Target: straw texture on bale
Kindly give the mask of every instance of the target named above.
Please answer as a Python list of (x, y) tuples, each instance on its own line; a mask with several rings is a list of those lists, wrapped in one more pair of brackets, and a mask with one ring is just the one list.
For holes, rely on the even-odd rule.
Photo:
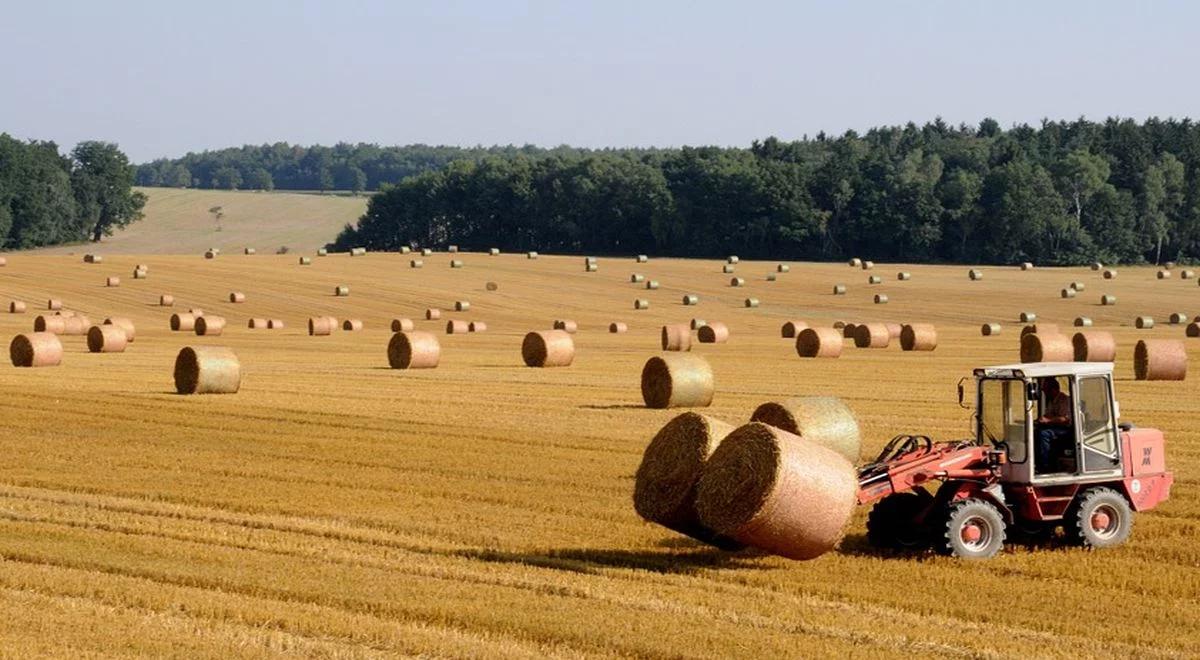
[(84, 262), (87, 263), (97, 264), (103, 262), (103, 259), (101, 255), (89, 254), (85, 254), (84, 258)]
[(118, 353), (124, 351), (128, 343), (124, 331), (119, 327), (111, 325), (97, 325), (89, 328), (86, 341), (89, 352), (94, 353)]
[(241, 365), (237, 357), (231, 349), (223, 347), (201, 347), (184, 347), (177, 356), (174, 369), (174, 377), (177, 393), (182, 394), (231, 394), (239, 392), (241, 381)]
[(438, 366), (440, 359), (440, 345), (436, 337), (433, 333), (421, 331), (396, 332), (389, 342), (387, 350), (389, 364), (392, 369), (413, 369), (434, 368)]
[(428, 248), (423, 248), (420, 252), (422, 256), (431, 256), (433, 253), (432, 249)]
[(174, 296), (168, 294), (160, 295), (159, 302), (159, 306), (168, 307), (173, 306), (175, 302)]
[(1060, 291), (1061, 298), (1065, 299), (1076, 298), (1076, 290), (1069, 288), (1065, 288)]
[(264, 318), (249, 318), (247, 326), (250, 329), (266, 329), (268, 326), (268, 320)]
[(1023, 262), (1021, 265), (1021, 270), (1024, 271), (1032, 270), (1034, 267), (1033, 263), (1029, 262)]
[(873, 261), (863, 261), (860, 267), (864, 270), (868, 270), (873, 269), (874, 265)]
[(363, 330), (364, 324), (362, 320), (356, 319), (347, 319), (343, 321), (342, 326), (343, 331), (351, 332), (355, 332)]
[(273, 330), (278, 329), (282, 329), (286, 326), (283, 321), (278, 319), (269, 319), (267, 323), (267, 328)]
[(1032, 333), (1047, 334), (1059, 334), (1060, 332), (1058, 325), (1049, 323), (1034, 323), (1024, 327), (1021, 332), (1021, 336)]
[(635, 299), (634, 306), (634, 310), (642, 310), (649, 309), (650, 305), (649, 300), (645, 299)]
[(485, 284), (485, 290), (492, 292), (497, 291), (499, 287), (498, 283), (490, 281)]
[(596, 257), (592, 256), (585, 256), (585, 264), (598, 263), (598, 259)]
[(132, 320), (126, 317), (110, 317), (103, 320), (103, 325), (110, 326), (115, 326), (121, 329), (125, 335), (128, 343), (133, 343), (136, 337), (136, 328)]
[(692, 294), (685, 294), (682, 298), (682, 304), (687, 306), (698, 305), (700, 301), (699, 296)]
[(1187, 372), (1187, 354), (1183, 342), (1176, 340), (1140, 340), (1135, 347), (1134, 360), (1135, 379), (1140, 380), (1185, 380)]
[(716, 322), (712, 322), (698, 329), (697, 334), (698, 341), (701, 343), (724, 343), (728, 341), (729, 335), (729, 329), (724, 323)]
[(1037, 321), (1037, 314), (1033, 312), (1021, 312), (1019, 316), (1020, 322), (1027, 323), (1031, 323)]
[(1191, 270), (1182, 270), (1180, 273), (1180, 279), (1193, 279), (1195, 276), (1195, 271)]
[(47, 311), (54, 311), (61, 310), (63, 306), (62, 300), (57, 299), (49, 299), (47, 302)]
[(648, 290), (657, 290), (659, 287), (659, 282), (655, 280), (647, 280), (644, 287)]
[(697, 318), (693, 318), (690, 321), (689, 326), (692, 330), (696, 330), (708, 324), (704, 319)]
[(777, 264), (776, 272), (781, 273), (786, 273), (790, 272), (790, 265), (786, 264)]
[(1086, 283), (1081, 281), (1074, 281), (1070, 283), (1069, 288), (1079, 292), (1086, 290)]
[(229, 301), (232, 303), (245, 303), (245, 297), (244, 293), (238, 292), (231, 292), (229, 295)]
[(35, 333), (17, 335), (10, 343), (10, 358), (14, 367), (39, 367), (56, 366), (61, 363), (63, 355), (63, 347), (57, 335), (47, 332), (33, 332)]
[(1021, 363), (1042, 362), (1068, 362), (1074, 359), (1074, 349), (1070, 339), (1065, 335), (1057, 333), (1041, 333), (1031, 332), (1021, 337), (1020, 350), (1020, 359)]
[(218, 336), (222, 334), (226, 324), (225, 318), (214, 316), (202, 316), (196, 319), (195, 326), (195, 334), (198, 336)]
[(469, 332), (469, 324), (467, 321), (459, 320), (449, 320), (447, 323), (445, 328), (446, 334), (464, 334)]
[(833, 286), (833, 295), (844, 295), (846, 292), (846, 286), (843, 284), (837, 284)]
[(450, 267), (455, 269), (464, 268), (464, 261), (455, 259), (450, 261)]
[(456, 245), (449, 245), (447, 249), (448, 253), (458, 253), (460, 248)]
[(471, 321), (468, 326), (468, 331), (471, 333), (485, 332), (487, 330), (487, 326), (485, 322), (477, 321)]
[(644, 402), (647, 407), (659, 409), (677, 407), (706, 407), (711, 404), (715, 390), (712, 368), (702, 356), (690, 354), (666, 354), (650, 358), (645, 364), (641, 376), (641, 389)]
[(981, 325), (981, 335), (986, 336), (990, 336), (1000, 334), (1002, 327), (1000, 324), (994, 323), (986, 323)]
[(838, 358), (843, 350), (843, 338), (838, 330), (831, 328), (810, 328), (803, 328), (797, 335), (796, 342), (796, 349), (799, 356), (807, 358)]
[(147, 279), (147, 271), (136, 269), (133, 272), (133, 279)]
[(1093, 262), (1091, 265), (1091, 270), (1096, 271), (1100, 270), (1103, 268), (1103, 264), (1100, 262)]
[(332, 334), (337, 327), (337, 321), (335, 318), (326, 316), (319, 316), (317, 317), (312, 317), (308, 319), (308, 334), (311, 336), (327, 336)]
[(738, 277), (734, 277), (730, 279), (730, 287), (739, 287), (744, 286), (745, 282), (744, 278)]
[(903, 327), (901, 324), (893, 323), (886, 323), (884, 324), (888, 331), (891, 340), (898, 340), (902, 332)]
[(1116, 296), (1110, 295), (1103, 295), (1100, 301), (1102, 306), (1111, 306), (1116, 304), (1117, 300)]
[(972, 269), (968, 271), (969, 279), (973, 281), (982, 279), (983, 275), (982, 270)]
[(1200, 323), (1196, 322), (1193, 322), (1188, 324), (1185, 330), (1186, 336), (1193, 338), (1200, 337)]
[(816, 396), (818, 397), (800, 397), (764, 403), (755, 410), (751, 417), (751, 422), (760, 422), (805, 438), (837, 453), (852, 463), (858, 463), (861, 447), (861, 433), (857, 417), (841, 398)]
[(743, 546), (732, 539), (720, 536), (701, 524), (695, 509), (696, 488), (706, 462), (723, 439), (734, 427), (711, 417), (692, 412), (686, 412), (676, 417), (661, 428), (646, 448), (636, 473), (633, 499), (635, 511), (644, 519), (658, 524), (706, 543), (728, 550), (735, 550)]
[(889, 345), (891, 336), (885, 324), (879, 323), (867, 323), (856, 326), (854, 337), (855, 346), (859, 348), (885, 348)]
[(1169, 323), (1174, 325), (1188, 322), (1189, 316), (1185, 314), (1176, 312), (1171, 314), (1169, 318)]
[(636, 258), (636, 262), (639, 263), (644, 263), (648, 262), (648, 256), (643, 254), (644, 255), (637, 255)]
[(886, 294), (876, 294), (874, 297), (874, 304), (885, 304), (890, 300)]
[(803, 321), (797, 321), (793, 320), (784, 323), (781, 327), (781, 338), (795, 338), (799, 332), (808, 327), (807, 323)]
[(426, 320), (439, 320), (441, 317), (441, 310), (437, 308), (428, 308), (425, 312), (425, 316)]
[(907, 281), (911, 279), (911, 273), (902, 271), (897, 274), (897, 279), (900, 281)]
[(733, 274), (736, 270), (735, 266), (728, 264), (724, 264), (721, 271), (725, 274)]
[(410, 261), (410, 268), (417, 269), (423, 267), (423, 260), (414, 259)]
[(858, 258), (853, 258), (848, 261), (848, 265), (853, 268), (861, 267), (862, 264), (862, 260)]
[(690, 351), (692, 346), (692, 337), (691, 330), (687, 324), (668, 324), (661, 327), (661, 342), (662, 350), (667, 351)]
[(501, 254), (501, 252), (499, 248), (494, 248), (494, 247), (489, 249), (489, 255), (492, 256), (497, 256)]
[(833, 451), (783, 430), (760, 423), (752, 423), (734, 430), (721, 442), (706, 464), (697, 488), (696, 508), (702, 525), (717, 533), (754, 547), (792, 559), (802, 560), (815, 558), (834, 548), (839, 542), (854, 507), (857, 484), (856, 474), (850, 463)]
[(303, 257), (299, 257), (299, 265), (311, 265), (312, 262), (311, 257), (307, 257), (301, 256)]
[(759, 307), (760, 301), (756, 298), (746, 298), (744, 301), (744, 306), (747, 308), (755, 308)]
[(244, 254), (248, 256), (250, 255), (254, 255), (256, 254), (256, 250), (257, 249), (248, 247), (244, 249)]
[(876, 275), (872, 275), (868, 277), (868, 284), (879, 284), (882, 282), (882, 278)]
[(1076, 327), (1091, 327), (1093, 324), (1092, 320), (1088, 317), (1075, 317), (1073, 324)]
[(1111, 333), (1103, 331), (1081, 331), (1074, 334), (1072, 338), (1074, 361), (1079, 362), (1113, 362), (1116, 356), (1116, 343)]
[(1135, 318), (1135, 327), (1139, 329), (1152, 329), (1155, 324), (1153, 317), (1143, 316), (1139, 316)]
[(934, 351), (937, 346), (937, 334), (936, 327), (931, 324), (919, 323), (921, 324), (907, 324), (903, 326), (900, 336), (900, 343), (903, 351)]
[(1117, 271), (1109, 269), (1103, 270), (1103, 278), (1107, 280), (1114, 279), (1117, 275)]
[(196, 316), (190, 313), (175, 313), (170, 318), (170, 329), (173, 331), (193, 331), (195, 327)]
[(528, 251), (526, 257), (530, 260), (534, 260), (538, 258), (538, 252), (534, 251)]
[(628, 327), (626, 323), (622, 322), (614, 322), (609, 324), (609, 332), (615, 334), (619, 334), (628, 332)]
[(65, 318), (65, 326), (63, 334), (69, 336), (80, 336), (85, 335), (92, 324), (88, 318), (84, 316), (76, 314)]
[(119, 287), (121, 282), (120, 278), (116, 276), (109, 276), (106, 280), (106, 287)]
[(350, 295), (350, 290), (348, 286), (340, 285), (335, 288), (335, 296), (341, 297), (345, 297)]
[(738, 256), (734, 255), (732, 255), (727, 258), (727, 263), (730, 264), (738, 264), (740, 260)]
[(1159, 270), (1156, 275), (1159, 280), (1169, 279), (1171, 276), (1171, 272), (1167, 270)]
[(26, 303), (21, 301), (10, 301), (9, 308), (9, 313), (16, 314), (21, 313), (25, 313), (27, 309)]
[(464, 311), (468, 311), (471, 307), (470, 302), (466, 301), (455, 301), (455, 310), (460, 312)]
[(415, 324), (410, 318), (396, 318), (391, 321), (391, 332), (412, 332), (415, 328)]
[(533, 331), (526, 335), (522, 344), (522, 356), (526, 365), (530, 367), (565, 367), (570, 365), (573, 361), (575, 350), (573, 340), (570, 334), (562, 330)]
[(317, 256), (321, 256), (322, 257), (327, 256), (328, 252), (329, 251), (325, 248), (319, 248), (317, 251)]
[(644, 275), (635, 273), (630, 275), (630, 283), (640, 283), (644, 281)]

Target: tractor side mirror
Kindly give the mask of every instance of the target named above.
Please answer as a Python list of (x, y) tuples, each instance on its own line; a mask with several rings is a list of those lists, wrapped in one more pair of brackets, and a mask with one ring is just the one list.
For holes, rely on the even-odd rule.
[(960, 407), (965, 408), (969, 408), (964, 404), (965, 396), (965, 388), (964, 383), (966, 379), (965, 377), (961, 378), (957, 385), (957, 391), (958, 403)]

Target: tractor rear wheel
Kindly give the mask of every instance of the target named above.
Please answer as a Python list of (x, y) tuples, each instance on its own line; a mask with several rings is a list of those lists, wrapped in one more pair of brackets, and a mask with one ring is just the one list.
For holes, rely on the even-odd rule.
[(932, 499), (928, 492), (923, 489), (917, 489), (913, 492), (892, 494), (877, 502), (869, 513), (867, 523), (867, 538), (869, 543), (875, 547), (895, 550), (917, 550), (928, 546), (929, 540), (925, 526), (916, 522), (917, 517), (925, 511)]
[(1117, 491), (1106, 487), (1095, 487), (1081, 493), (1065, 516), (1064, 523), (1068, 538), (1076, 544), (1091, 548), (1100, 548), (1118, 545), (1127, 540), (1131, 533), (1133, 513), (1128, 501)]
[(968, 559), (988, 559), (998, 553), (1003, 546), (1005, 538), (1005, 522), (999, 510), (988, 501), (976, 498), (969, 498), (950, 503), (946, 508), (944, 518), (944, 534), (937, 544), (937, 550), (942, 554)]

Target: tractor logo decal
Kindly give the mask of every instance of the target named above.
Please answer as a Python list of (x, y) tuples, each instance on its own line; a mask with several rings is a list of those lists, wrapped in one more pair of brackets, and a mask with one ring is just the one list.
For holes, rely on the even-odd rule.
[(1130, 484), (1131, 491), (1136, 495), (1140, 493), (1142, 489), (1142, 486), (1139, 479), (1133, 479)]
[(1143, 449), (1143, 453), (1142, 466), (1151, 466), (1152, 447), (1144, 447)]

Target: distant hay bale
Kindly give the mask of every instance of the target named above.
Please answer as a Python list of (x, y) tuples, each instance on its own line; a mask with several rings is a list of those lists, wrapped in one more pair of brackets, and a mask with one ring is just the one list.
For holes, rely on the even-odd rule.
[(900, 343), (903, 351), (932, 351), (936, 349), (938, 338), (936, 328), (933, 324), (918, 323), (920, 324), (907, 324), (903, 326), (900, 336)]
[(630, 283), (642, 283), (645, 278), (642, 274), (635, 273), (630, 275)]
[(843, 284), (835, 284), (833, 287), (833, 295), (845, 295), (847, 290), (846, 286)]
[(868, 277), (868, 284), (879, 284), (882, 282), (882, 278), (876, 275), (872, 275)]
[(1113, 362), (1116, 355), (1116, 343), (1111, 333), (1103, 331), (1081, 331), (1074, 334), (1072, 338), (1073, 352), (1073, 359), (1077, 362)]
[(1192, 322), (1187, 325), (1185, 332), (1185, 336), (1192, 338), (1200, 337), (1200, 322)]
[(458, 253), (460, 248), (456, 245), (449, 245), (447, 251), (450, 253)]
[(115, 276), (110, 276), (106, 278), (106, 287), (119, 287), (121, 283), (120, 277)]
[(704, 319), (696, 318), (692, 318), (690, 321), (689, 326), (691, 330), (698, 330), (708, 324)]
[(1034, 312), (1026, 311), (1022, 311), (1019, 315), (1019, 321), (1023, 323), (1031, 323), (1037, 321), (1037, 314)]
[(240, 362), (232, 350), (227, 347), (184, 347), (177, 356), (174, 369), (174, 377), (177, 393), (182, 394), (231, 394), (239, 392), (241, 381), (241, 367)]
[(433, 253), (432, 249), (428, 248), (424, 248), (420, 250), (420, 254), (425, 257), (431, 256)]
[(853, 258), (848, 261), (848, 265), (853, 268), (859, 268), (862, 264), (862, 260), (858, 258)]
[(103, 321), (103, 325), (108, 326), (114, 326), (120, 328), (125, 335), (127, 343), (133, 343), (136, 338), (136, 328), (132, 320), (126, 317), (108, 317)]
[(686, 306), (691, 306), (698, 305), (700, 301), (699, 296), (692, 294), (685, 294), (682, 298), (682, 304)]
[(343, 285), (339, 285), (335, 287), (334, 295), (337, 297), (346, 297), (350, 295), (350, 290), (348, 286)]
[(861, 268), (864, 270), (869, 270), (874, 268), (874, 264), (873, 261), (861, 261)]
[(799, 356), (806, 358), (838, 358), (843, 350), (843, 339), (840, 332), (836, 329), (828, 328), (809, 328), (802, 329), (797, 335), (796, 342), (796, 349)]
[(727, 257), (727, 263), (730, 264), (738, 264), (740, 260), (738, 256), (734, 255), (730, 255), (732, 256)]
[(464, 263), (462, 260), (452, 259), (450, 262), (450, 267), (453, 269), (460, 269), (464, 267)]
[(487, 331), (487, 326), (485, 322), (477, 321), (473, 321), (468, 324), (468, 332), (473, 333), (478, 333)]
[(895, 341), (899, 339), (903, 329), (902, 324), (894, 323), (886, 323), (884, 324), (888, 331), (890, 340)]
[(756, 298), (746, 298), (744, 301), (744, 308), (756, 308), (760, 306), (760, 301)]
[(885, 324), (879, 323), (868, 323), (858, 325), (855, 330), (854, 338), (855, 346), (859, 348), (885, 348), (889, 346), (891, 336)]
[(499, 286), (497, 282), (490, 281), (485, 284), (485, 289), (490, 292), (498, 291)]
[(1185, 323), (1189, 321), (1189, 315), (1177, 312), (1171, 314), (1169, 318), (1169, 323), (1173, 325), (1181, 324)]
[(792, 559), (802, 560), (815, 558), (831, 550), (840, 542), (854, 507), (858, 485), (856, 471), (847, 460), (823, 446), (777, 428), (760, 423), (750, 423), (733, 431), (721, 442), (706, 464), (697, 487), (696, 507), (702, 526), (747, 545)]
[(94, 353), (118, 353), (124, 351), (128, 343), (125, 333), (121, 328), (111, 325), (96, 325), (89, 328), (86, 341), (89, 352)]
[(968, 270), (969, 279), (973, 281), (981, 280), (983, 276), (982, 270), (974, 269)]
[(765, 281), (772, 282), (776, 281), (776, 274), (772, 273), (768, 273), (765, 277)]
[(363, 321), (359, 319), (345, 319), (342, 324), (342, 330), (348, 332), (355, 332), (362, 331), (364, 327)]
[(1035, 323), (1026, 326), (1022, 329), (1020, 335), (1022, 336), (1033, 333), (1048, 334), (1060, 334), (1060, 330), (1057, 324), (1047, 323)]
[(1151, 329), (1154, 327), (1155, 323), (1153, 318), (1148, 316), (1139, 316), (1135, 318), (1135, 327), (1139, 329)]
[(436, 368), (440, 361), (440, 344), (433, 333), (421, 331), (407, 331), (394, 333), (389, 342), (387, 350), (389, 365), (392, 369), (419, 369)]
[(1180, 273), (1180, 279), (1195, 279), (1195, 271), (1191, 270), (1182, 270)]
[(338, 325), (336, 318), (327, 316), (318, 316), (308, 318), (308, 332), (309, 336), (329, 336), (334, 332)]
[(856, 416), (843, 400), (835, 396), (794, 397), (781, 401), (773, 401), (762, 404), (756, 408), (751, 417), (751, 422), (759, 422), (804, 438), (833, 451), (852, 463), (858, 463), (861, 450), (861, 430)]
[(284, 329), (285, 325), (283, 321), (279, 319), (269, 319), (267, 326), (269, 330)]
[(26, 303), (22, 301), (14, 301), (9, 302), (9, 313), (14, 314), (25, 313), (27, 309)]
[(1076, 290), (1071, 288), (1062, 288), (1060, 294), (1062, 299), (1070, 299), (1076, 297)]
[(245, 248), (244, 249), (244, 255), (248, 256), (255, 255), (256, 253), (256, 248), (247, 247)]
[(323, 257), (328, 255), (328, 250), (325, 248), (319, 248), (317, 251), (317, 256)]
[(489, 249), (489, 256), (497, 256), (501, 254), (500, 248), (496, 248), (494, 247)]
[(713, 373), (710, 365), (702, 356), (691, 354), (667, 354), (650, 358), (645, 364), (641, 376), (641, 387), (644, 403), (649, 408), (661, 409), (677, 407), (708, 407), (713, 399), (715, 389)]
[(1107, 294), (1101, 296), (1100, 301), (1101, 306), (1112, 306), (1116, 304), (1117, 300), (1116, 296)]
[(1099, 271), (1103, 268), (1103, 264), (1100, 262), (1093, 262), (1091, 265), (1091, 270), (1095, 271)]
[(210, 249), (203, 254), (204, 258), (209, 260), (214, 259), (218, 255), (215, 251)]
[(214, 316), (202, 316), (196, 319), (194, 329), (196, 336), (218, 336), (222, 334), (226, 324), (226, 320), (222, 317)]
[(1187, 371), (1187, 355), (1183, 342), (1178, 340), (1140, 340), (1135, 347), (1134, 362), (1135, 379), (1140, 380), (1185, 380)]
[(410, 268), (418, 269), (423, 267), (423, 261), (418, 259), (410, 260)]
[(394, 318), (391, 322), (390, 328), (393, 333), (398, 332), (412, 332), (415, 328), (415, 324), (410, 318)]
[(53, 334), (71, 336), (85, 335), (91, 323), (85, 316), (73, 315), (40, 316), (35, 319), (34, 328), (35, 332), (48, 332)]
[(538, 252), (534, 251), (529, 251), (526, 255), (528, 260), (534, 260), (538, 259), (539, 255)]
[(1020, 359), (1021, 363), (1042, 362), (1066, 362), (1073, 361), (1074, 349), (1070, 339), (1062, 334), (1054, 333), (1048, 334), (1032, 332), (1022, 336), (1020, 346)]
[(170, 318), (170, 330), (177, 332), (189, 332), (194, 331), (196, 316), (189, 313), (175, 313)]
[(598, 261), (597, 257), (591, 256), (585, 256), (585, 265), (590, 264), (598, 263)]
[(245, 297), (244, 293), (238, 292), (231, 292), (229, 295), (229, 299), (230, 303), (240, 304), (245, 302)]
[(554, 321), (552, 326), (555, 330), (559, 330), (571, 334), (575, 334), (578, 329), (578, 325), (574, 320), (560, 319)]
[(648, 290), (657, 290), (659, 287), (659, 282), (655, 280), (647, 280), (644, 287)]
[(1092, 327), (1093, 323), (1092, 319), (1088, 317), (1075, 317), (1073, 324), (1076, 327)]
[(733, 274), (736, 270), (735, 266), (728, 264), (722, 265), (722, 272), (725, 274)]
[(744, 278), (738, 277), (734, 277), (730, 279), (730, 287), (740, 287), (744, 286), (745, 282)]
[(850, 322), (852, 323), (844, 323), (841, 329), (843, 338), (854, 340), (857, 327), (857, 324)]
[(439, 320), (441, 317), (441, 310), (437, 308), (428, 308), (425, 312), (425, 320)]
[(737, 542), (721, 536), (701, 524), (695, 509), (696, 488), (706, 462), (716, 448), (734, 427), (714, 418), (692, 412), (686, 412), (673, 419), (661, 428), (646, 448), (636, 473), (633, 499), (635, 511), (644, 519), (698, 540), (728, 550), (735, 550), (743, 546)]
[(311, 257), (300, 256), (298, 260), (299, 265), (311, 265), (312, 261)]
[(897, 273), (897, 281), (907, 281), (911, 279), (911, 273), (903, 271)]
[(522, 357), (526, 365), (530, 367), (565, 367), (572, 364), (575, 351), (573, 340), (570, 334), (562, 330), (533, 331), (526, 335), (522, 344)]
[(1107, 280), (1114, 279), (1117, 275), (1117, 271), (1109, 269), (1103, 270), (1103, 278)]
[(1086, 283), (1081, 281), (1074, 281), (1069, 284), (1069, 288), (1074, 290), (1078, 292), (1083, 292), (1086, 288)]
[(585, 265), (585, 272), (598, 272), (598, 263), (589, 263)]
[(449, 320), (446, 325), (446, 334), (465, 334), (469, 332), (469, 324), (467, 321), (459, 320)]
[(1034, 264), (1031, 262), (1023, 262), (1020, 267), (1022, 271), (1026, 271), (1034, 269)]
[(986, 336), (991, 336), (1000, 334), (1002, 330), (1002, 326), (997, 323), (984, 323), (981, 327), (981, 335)]
[(360, 256), (364, 256), (366, 253), (366, 249), (362, 247), (354, 247), (349, 251), (349, 256), (353, 257)]
[[(409, 245), (404, 245), (400, 247), (400, 254), (405, 255), (412, 253), (412, 249)], [(318, 256), (323, 256), (322, 254)]]
[(648, 256), (643, 254), (639, 255), (637, 255), (635, 259), (637, 263), (644, 263), (648, 262)]
[(159, 300), (159, 306), (165, 307), (169, 307), (174, 306), (175, 300), (173, 296), (169, 294), (161, 294)]
[(249, 318), (247, 325), (248, 329), (266, 329), (268, 326), (268, 320), (264, 318)]
[(777, 264), (776, 271), (778, 273), (786, 273), (790, 272), (790, 265), (780, 263), (782, 264)]
[(471, 306), (469, 301), (462, 300), (460, 301), (456, 301), (454, 305), (456, 311), (461, 312), (465, 311), (469, 311)]
[(609, 326), (609, 332), (615, 334), (620, 334), (628, 332), (628, 327), (626, 323), (622, 322), (612, 322)]
[(662, 350), (667, 351), (690, 351), (692, 346), (692, 338), (691, 329), (685, 324), (668, 324), (661, 327), (661, 342)]
[(138, 269), (135, 269), (132, 274), (134, 280), (141, 279), (146, 279), (148, 275), (147, 271)]
[(649, 300), (645, 299), (635, 299), (634, 304), (634, 310), (642, 310), (649, 309), (650, 305)]
[(724, 323), (716, 322), (712, 322), (698, 329), (697, 334), (698, 341), (701, 343), (724, 343), (728, 341), (729, 335), (729, 329)]
[(59, 338), (56, 334), (47, 332), (33, 332), (35, 333), (17, 335), (10, 343), (10, 359), (14, 367), (26, 368), (56, 366), (62, 363), (63, 347)]
[(1163, 269), (1158, 271), (1156, 275), (1159, 280), (1169, 279), (1171, 276), (1171, 271)]
[(884, 304), (888, 303), (889, 299), (886, 294), (876, 294), (874, 297), (874, 304)]
[(63, 309), (63, 304), (61, 300), (57, 299), (49, 299), (47, 302), (47, 311), (57, 311)]
[(808, 327), (807, 323), (803, 321), (792, 320), (784, 323), (781, 327), (781, 338), (795, 338), (799, 332)]
[(102, 263), (103, 259), (101, 255), (93, 254), (85, 254), (84, 259), (84, 263), (97, 264)]

